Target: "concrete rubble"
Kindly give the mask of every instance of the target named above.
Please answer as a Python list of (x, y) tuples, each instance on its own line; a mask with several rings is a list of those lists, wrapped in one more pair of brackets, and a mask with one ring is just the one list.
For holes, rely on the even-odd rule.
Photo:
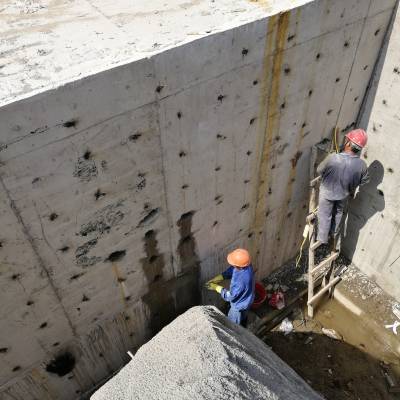
[(323, 398), (315, 392), (286, 364), (261, 341), (245, 329), (232, 323), (219, 311), (214, 307), (194, 307), (177, 318), (150, 341), (139, 349), (132, 361), (93, 395), (90, 400), (167, 399), (256, 399), (315, 400)]

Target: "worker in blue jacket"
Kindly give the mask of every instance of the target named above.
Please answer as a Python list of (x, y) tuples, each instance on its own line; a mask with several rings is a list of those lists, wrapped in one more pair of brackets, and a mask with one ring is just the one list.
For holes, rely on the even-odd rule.
[[(224, 300), (230, 302), (230, 309), (227, 317), (233, 322), (245, 326), (247, 319), (247, 312), (253, 303), (255, 295), (255, 281), (253, 268), (251, 264), (250, 256), (247, 250), (243, 249), (237, 249), (227, 255), (227, 260), (230, 266), (226, 271), (207, 282), (207, 288), (215, 291), (220, 294)], [(218, 284), (225, 279), (231, 279), (230, 289), (228, 290)]]

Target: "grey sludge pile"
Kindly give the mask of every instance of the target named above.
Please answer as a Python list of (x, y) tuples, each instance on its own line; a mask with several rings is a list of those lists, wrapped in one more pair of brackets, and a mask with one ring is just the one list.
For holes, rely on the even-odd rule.
[(133, 360), (93, 395), (90, 400), (152, 400), (169, 399), (173, 400), (216, 399), (231, 400), (235, 399), (312, 400), (322, 399), (286, 364), (261, 341), (245, 329), (232, 323), (219, 311), (214, 307), (194, 307), (177, 318), (138, 350)]

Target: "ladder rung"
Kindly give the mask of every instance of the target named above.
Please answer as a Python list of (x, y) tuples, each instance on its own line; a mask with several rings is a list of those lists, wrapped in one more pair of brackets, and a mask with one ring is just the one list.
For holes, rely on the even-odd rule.
[(318, 206), (314, 211), (309, 214), (308, 215), (306, 218), (306, 222), (309, 223), (313, 221), (316, 217), (316, 214), (318, 210)]
[(310, 299), (308, 300), (307, 305), (311, 305), (320, 297), (341, 279), (340, 275), (331, 281), (325, 286), (317, 293)]
[(317, 241), (313, 243), (310, 247), (311, 250), (313, 251), (319, 247), (322, 243), (321, 241)]
[(314, 268), (311, 272), (313, 274), (318, 271), (331, 262), (338, 258), (339, 254), (339, 252), (334, 252), (336, 253), (332, 253), (329, 257), (324, 260)]
[(319, 176), (311, 180), (309, 184), (311, 188), (312, 187), (314, 186), (321, 180), (321, 176)]

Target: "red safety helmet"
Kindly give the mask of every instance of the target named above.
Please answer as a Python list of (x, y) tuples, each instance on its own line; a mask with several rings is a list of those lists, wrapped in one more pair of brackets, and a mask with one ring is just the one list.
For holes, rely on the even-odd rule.
[(367, 143), (368, 137), (367, 138), (367, 133), (362, 129), (355, 129), (346, 134), (346, 138), (361, 149), (364, 148)]

